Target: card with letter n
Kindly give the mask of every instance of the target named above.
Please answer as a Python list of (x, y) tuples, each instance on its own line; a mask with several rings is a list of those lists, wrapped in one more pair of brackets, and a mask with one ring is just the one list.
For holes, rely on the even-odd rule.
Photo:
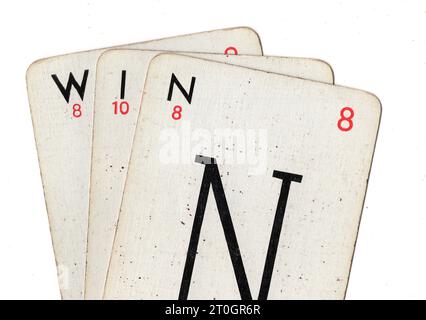
[[(83, 299), (84, 291), (89, 195), (89, 183), (90, 179), (95, 71), (97, 59), (105, 49), (100, 49), (49, 58), (37, 61), (30, 66), (27, 73), (27, 82), (29, 99), (41, 173), (53, 244), (58, 270), (61, 294), (64, 299)], [(236, 54), (262, 54), (260, 42), (257, 34), (251, 28), (233, 28), (162, 39), (123, 46), (127, 48), (159, 50), (176, 50)]]
[(132, 151), (118, 225), (104, 295), (108, 299), (344, 299), (381, 115), (381, 104), (374, 95), (358, 90), (175, 54), (160, 54), (152, 60), (148, 70)]
[[(140, 105), (146, 73), (151, 59), (159, 53), (158, 51), (117, 49), (104, 52), (98, 61), (97, 67), (94, 114), (92, 165), (90, 189), (89, 222), (87, 254), (86, 283), (86, 299), (101, 299), (103, 293), (122, 197)], [(333, 71), (327, 63), (314, 59), (286, 57), (188, 53), (184, 54), (272, 72), (285, 74), (333, 84)]]

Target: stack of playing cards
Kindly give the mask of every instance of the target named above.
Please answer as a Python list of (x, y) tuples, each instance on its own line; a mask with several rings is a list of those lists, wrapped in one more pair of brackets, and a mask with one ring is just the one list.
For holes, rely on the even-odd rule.
[(331, 65), (317, 59), (263, 56), (259, 36), (251, 28), (239, 27), (174, 37), (111, 48), (69, 54), (36, 61), (27, 71), (28, 93), (62, 299), (344, 299), (381, 115), (381, 106), (378, 98), (367, 92), (335, 85)]

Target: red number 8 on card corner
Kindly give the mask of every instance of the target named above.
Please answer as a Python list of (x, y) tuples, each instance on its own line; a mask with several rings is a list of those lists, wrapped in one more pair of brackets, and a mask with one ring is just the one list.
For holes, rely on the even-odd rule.
[(353, 124), (353, 119), (355, 115), (355, 113), (352, 107), (346, 106), (340, 110), (340, 118), (337, 123), (337, 127), (342, 131), (345, 132), (349, 131), (353, 128), (354, 122)]

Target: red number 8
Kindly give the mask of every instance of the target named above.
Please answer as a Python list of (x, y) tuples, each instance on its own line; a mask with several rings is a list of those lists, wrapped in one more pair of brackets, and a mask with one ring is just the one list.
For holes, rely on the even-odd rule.
[(73, 111), (72, 113), (75, 118), (77, 118), (81, 117), (82, 113), (81, 109), (81, 105), (76, 103), (72, 107), (72, 111)]
[[(337, 123), (338, 128), (342, 131), (346, 132), (351, 130), (353, 127), (353, 120), (352, 120), (355, 114), (354, 115), (354, 110), (350, 107), (345, 107), (341, 109), (340, 114), (341, 117)], [(349, 116), (345, 116), (345, 112), (348, 111), (349, 111)], [(342, 127), (343, 122), (347, 123), (347, 125), (343, 126)]]
[(182, 115), (182, 107), (178, 105), (177, 105), (173, 108), (172, 117), (174, 120), (178, 120), (181, 119)]

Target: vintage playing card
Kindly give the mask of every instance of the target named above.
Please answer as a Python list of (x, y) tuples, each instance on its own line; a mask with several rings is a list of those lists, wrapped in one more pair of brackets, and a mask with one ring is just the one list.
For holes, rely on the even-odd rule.
[(106, 299), (340, 299), (344, 298), (381, 114), (381, 102), (373, 95), (362, 91), (179, 55), (161, 54), (153, 59), (148, 70), (132, 152), (118, 226), (104, 294)]
[[(103, 53), (98, 62), (95, 98), (95, 107), (90, 198), (89, 222), (86, 277), (86, 299), (98, 299), (102, 298), (115, 232), (131, 150), (146, 73), (150, 61), (159, 51), (113, 49)], [(236, 55), (204, 54), (194, 54), (189, 55), (233, 64), (325, 82), (333, 84), (333, 72), (328, 64), (320, 60), (297, 58)]]
[[(89, 182), (91, 154), (95, 68), (98, 57), (105, 49), (76, 53), (40, 60), (31, 65), (27, 73), (28, 92), (48, 215), (59, 276), (62, 298), (67, 299), (83, 298), (84, 289), (89, 195)], [(193, 50), (202, 52), (262, 54), (258, 35), (250, 28), (234, 28), (163, 39), (124, 46), (128, 48), (160, 50)]]

